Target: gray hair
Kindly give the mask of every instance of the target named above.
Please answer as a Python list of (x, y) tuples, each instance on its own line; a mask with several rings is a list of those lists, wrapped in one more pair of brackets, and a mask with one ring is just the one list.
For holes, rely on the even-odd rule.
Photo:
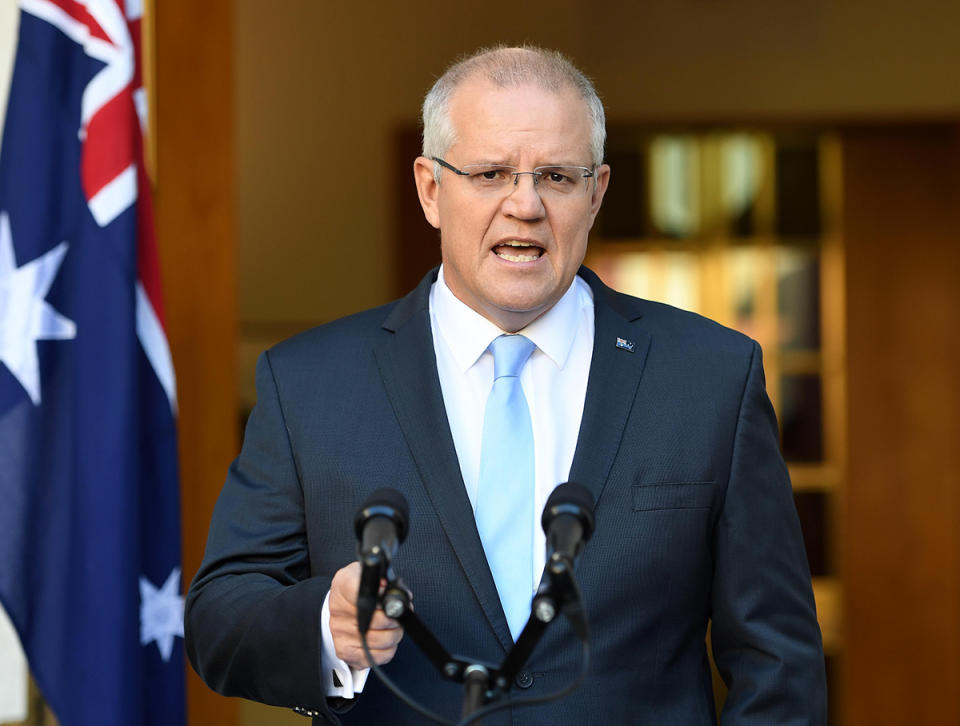
[[(426, 158), (443, 157), (456, 140), (456, 133), (449, 114), (450, 100), (461, 83), (474, 74), (481, 75), (498, 87), (505, 88), (534, 84), (547, 91), (556, 92), (572, 87), (580, 94), (590, 115), (591, 127), (590, 149), (594, 166), (602, 164), (606, 132), (603, 105), (590, 79), (560, 52), (532, 46), (508, 47), (502, 46), (483, 48), (451, 65), (436, 82), (425, 97), (422, 109), (423, 137), (422, 153)], [(440, 182), (441, 165), (434, 163), (434, 177)]]

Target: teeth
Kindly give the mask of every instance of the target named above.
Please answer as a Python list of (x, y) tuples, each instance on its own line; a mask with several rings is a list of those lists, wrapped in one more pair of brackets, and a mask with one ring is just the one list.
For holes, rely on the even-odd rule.
[[(543, 251), (539, 246), (533, 243), (517, 240), (508, 240), (498, 245), (494, 252), (503, 259), (513, 262), (531, 262), (539, 259)], [(532, 253), (516, 255), (512, 255), (505, 252), (506, 247), (519, 250), (533, 249)]]
[(539, 257), (535, 256), (510, 255), (503, 253), (497, 253), (497, 255), (503, 259), (510, 261), (517, 262), (527, 262), (536, 260)]

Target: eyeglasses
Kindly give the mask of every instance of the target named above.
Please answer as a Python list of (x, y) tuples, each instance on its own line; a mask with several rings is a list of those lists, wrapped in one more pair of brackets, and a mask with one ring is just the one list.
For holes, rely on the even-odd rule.
[(437, 157), (432, 157), (432, 160), (461, 177), (465, 178), (472, 190), (481, 195), (492, 196), (504, 193), (512, 186), (517, 186), (520, 175), (528, 174), (532, 176), (534, 185), (541, 195), (562, 196), (583, 190), (587, 186), (582, 180), (594, 177), (594, 171), (588, 167), (565, 165), (551, 165), (537, 167), (531, 171), (519, 171), (516, 167), (508, 165), (480, 164), (469, 164), (460, 169)]

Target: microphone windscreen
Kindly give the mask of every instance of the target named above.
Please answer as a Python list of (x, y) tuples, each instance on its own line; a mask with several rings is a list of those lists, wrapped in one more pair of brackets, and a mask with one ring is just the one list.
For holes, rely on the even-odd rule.
[(362, 537), (365, 524), (371, 518), (377, 516), (385, 516), (391, 519), (395, 524), (398, 542), (402, 543), (408, 533), (409, 509), (407, 501), (399, 491), (384, 486), (370, 494), (357, 511), (354, 522), (356, 535), (358, 539)]
[(586, 542), (591, 537), (594, 530), (595, 521), (593, 511), (594, 502), (590, 491), (583, 485), (573, 482), (567, 482), (556, 487), (550, 495), (545, 505), (541, 520), (541, 523), (545, 533), (549, 532), (550, 525), (557, 515), (564, 514), (572, 514), (580, 519), (583, 530), (582, 540)]

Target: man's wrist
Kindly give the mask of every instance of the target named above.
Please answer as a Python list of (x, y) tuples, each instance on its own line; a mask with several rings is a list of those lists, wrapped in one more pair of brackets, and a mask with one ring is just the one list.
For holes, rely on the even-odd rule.
[(329, 623), (330, 619), (329, 602), (329, 591), (324, 599), (321, 611), (321, 678), (324, 692), (327, 697), (335, 697), (351, 699), (362, 691), (369, 673), (369, 669), (358, 669), (351, 666), (337, 656)]

